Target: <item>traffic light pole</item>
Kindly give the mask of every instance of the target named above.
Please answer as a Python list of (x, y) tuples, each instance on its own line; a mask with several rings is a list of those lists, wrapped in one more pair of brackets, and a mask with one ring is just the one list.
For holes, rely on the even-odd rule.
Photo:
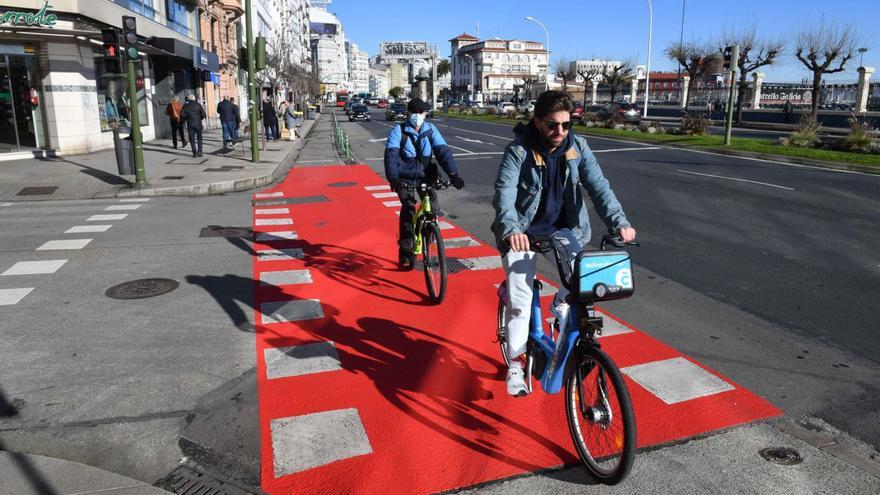
[(250, 135), (252, 161), (256, 163), (260, 161), (259, 153), (258, 106), (260, 101), (257, 97), (254, 79), (255, 79), (255, 54), (252, 21), (252, 17), (251, 0), (246, 0), (245, 11), (246, 21), (247, 71), (247, 78), (249, 105)]
[(731, 56), (730, 69), (730, 87), (727, 107), (726, 126), (724, 142), (725, 146), (730, 144), (731, 140), (733, 115), (734, 111), (734, 104), (736, 88), (736, 78), (738, 65), (739, 47), (738, 45), (733, 45)]
[(139, 119), (138, 103), (136, 81), (136, 69), (134, 60), (129, 59), (127, 62), (127, 67), (131, 129), (135, 170), (135, 183), (133, 187), (138, 188), (143, 188), (147, 186), (145, 175), (142, 141)]

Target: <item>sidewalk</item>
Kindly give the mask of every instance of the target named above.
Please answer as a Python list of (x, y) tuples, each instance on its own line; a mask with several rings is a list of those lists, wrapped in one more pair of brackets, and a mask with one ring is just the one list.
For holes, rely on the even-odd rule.
[(305, 121), (299, 131), (302, 137), (294, 142), (284, 141), (261, 142), (260, 163), (252, 163), (249, 142), (244, 148), (239, 144), (234, 151), (220, 149), (222, 137), (219, 129), (204, 132), (203, 141), (203, 157), (193, 158), (189, 147), (174, 149), (170, 139), (161, 139), (143, 143), (145, 169), (148, 186), (142, 189), (133, 189), (134, 176), (119, 176), (113, 149), (82, 155), (30, 159), (0, 162), (0, 201), (79, 199), (137, 196), (178, 195), (194, 196), (245, 190), (266, 185), (282, 177), (309, 136), (315, 124), (321, 122), (320, 116), (317, 121)]

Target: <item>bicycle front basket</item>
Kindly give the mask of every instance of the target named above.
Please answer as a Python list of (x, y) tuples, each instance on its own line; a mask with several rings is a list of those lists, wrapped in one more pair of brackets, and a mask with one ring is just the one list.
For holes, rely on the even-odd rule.
[(632, 270), (629, 254), (625, 251), (583, 251), (578, 254), (575, 264), (575, 278), (580, 299), (586, 301), (600, 301), (620, 299), (631, 296), (634, 290)]

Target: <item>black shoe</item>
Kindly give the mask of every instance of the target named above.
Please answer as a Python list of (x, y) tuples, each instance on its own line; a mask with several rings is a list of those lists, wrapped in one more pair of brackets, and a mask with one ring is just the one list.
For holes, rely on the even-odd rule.
[(192, 157), (197, 157), (198, 155), (197, 154), (193, 154)]
[(202, 151), (201, 153), (200, 151), (198, 154), (198, 157), (202, 157), (203, 155)]
[(415, 261), (414, 256), (407, 254), (403, 254), (399, 256), (399, 267), (401, 271), (410, 271), (414, 269)]

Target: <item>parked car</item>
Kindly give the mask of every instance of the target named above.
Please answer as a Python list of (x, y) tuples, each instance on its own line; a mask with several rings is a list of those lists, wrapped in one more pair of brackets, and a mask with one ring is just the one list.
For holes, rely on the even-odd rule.
[(482, 102), (476, 101), (468, 101), (464, 103), (467, 108), (484, 108), (484, 104)]
[(638, 124), (641, 119), (641, 111), (636, 104), (621, 102), (615, 102), (604, 105), (596, 113), (596, 117), (601, 120), (608, 120), (613, 115), (618, 113), (625, 123)]
[(379, 99), (377, 104), (377, 108), (382, 109), (383, 109), (387, 108), (389, 103), (388, 100), (384, 99)]
[(523, 113), (530, 112), (534, 112), (534, 106), (537, 100), (523, 100), (517, 108), (518, 111)]
[(369, 122), (371, 121), (371, 113), (369, 109), (366, 105), (362, 104), (353, 104), (349, 116), (349, 121), (363, 120)]
[(425, 103), (425, 108), (424, 106), (426, 119), (429, 118), (434, 118), (434, 108), (432, 103), (430, 100)]
[(399, 120), (406, 120), (406, 105), (401, 103), (391, 103), (386, 110), (386, 120), (390, 121)]
[(571, 120), (576, 122), (583, 123), (584, 118), (585, 114), (585, 110), (581, 102), (574, 102), (574, 108), (571, 113)]
[(496, 108), (497, 112), (502, 113), (500, 114), (505, 114), (511, 111), (517, 111), (515, 106), (512, 102), (505, 101), (497, 103)]
[(380, 98), (374, 97), (369, 100), (369, 105), (373, 106), (377, 106)]

